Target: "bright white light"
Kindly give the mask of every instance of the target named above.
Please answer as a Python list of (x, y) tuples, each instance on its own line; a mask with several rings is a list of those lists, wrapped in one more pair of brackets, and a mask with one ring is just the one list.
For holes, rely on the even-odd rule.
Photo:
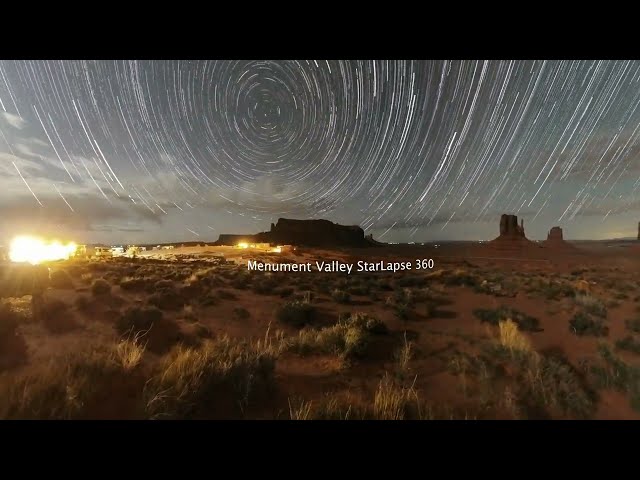
[(52, 261), (66, 259), (75, 254), (77, 247), (75, 243), (71, 242), (67, 244), (63, 244), (58, 241), (47, 242), (41, 238), (30, 236), (18, 236), (10, 243), (9, 256), (10, 260), (14, 262), (26, 262), (34, 265), (47, 261)]

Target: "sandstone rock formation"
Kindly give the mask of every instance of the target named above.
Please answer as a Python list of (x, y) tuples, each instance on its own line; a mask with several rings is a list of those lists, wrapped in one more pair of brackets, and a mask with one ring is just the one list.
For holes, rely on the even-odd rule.
[(507, 237), (516, 238), (520, 237), (525, 238), (524, 227), (524, 222), (525, 221), (521, 220), (521, 225), (518, 225), (518, 217), (515, 215), (502, 214), (500, 222), (500, 237)]
[(358, 226), (345, 226), (321, 219), (317, 220), (300, 220), (280, 218), (276, 224), (271, 223), (271, 230), (253, 235), (237, 235), (221, 234), (216, 245), (234, 245), (240, 242), (257, 243), (286, 244), (302, 246), (323, 247), (345, 246), (350, 247), (361, 247), (373, 245), (372, 239), (366, 239), (362, 228)]
[(548, 233), (547, 240), (550, 241), (563, 241), (563, 235), (562, 228), (557, 226), (554, 226)]
[(548, 233), (546, 241), (542, 242), (545, 248), (551, 248), (555, 250), (561, 249), (564, 251), (571, 251), (577, 254), (577, 250), (575, 246), (565, 241), (563, 237), (563, 231), (561, 227), (557, 226), (551, 228), (551, 229)]
[[(530, 256), (542, 249), (541, 245), (526, 239), (523, 219), (519, 226), (517, 215), (503, 214), (500, 219), (500, 235), (496, 238), (484, 244), (481, 249), (484, 251), (493, 250), (492, 254), (497, 253), (501, 255), (525, 255)], [(482, 254), (490, 254), (486, 252)]]

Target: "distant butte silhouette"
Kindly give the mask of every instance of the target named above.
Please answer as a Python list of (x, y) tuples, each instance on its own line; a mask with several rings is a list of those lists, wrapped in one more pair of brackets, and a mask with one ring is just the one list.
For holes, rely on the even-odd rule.
[(502, 214), (500, 220), (499, 236), (488, 243), (488, 246), (502, 250), (520, 250), (524, 248), (540, 248), (540, 245), (530, 241), (526, 238), (523, 219), (519, 226), (518, 219), (517, 215), (506, 214)]
[(547, 239), (547, 241), (563, 241), (563, 232), (561, 227), (555, 226), (556, 227), (552, 227), (548, 234)]
[(279, 218), (276, 224), (272, 223), (270, 231), (250, 235), (221, 234), (215, 244), (220, 245), (235, 245), (240, 242), (257, 243), (286, 244), (315, 247), (364, 247), (379, 244), (370, 236), (365, 237), (364, 230), (358, 226), (345, 226), (324, 219), (304, 220)]
[(542, 243), (547, 248), (571, 250), (575, 249), (576, 247), (565, 241), (563, 237), (563, 232), (562, 228), (558, 226), (554, 226), (548, 233), (546, 241)]

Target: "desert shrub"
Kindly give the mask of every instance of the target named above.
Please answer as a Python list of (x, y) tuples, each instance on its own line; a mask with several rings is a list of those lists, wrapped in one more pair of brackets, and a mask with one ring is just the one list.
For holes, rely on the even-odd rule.
[(245, 319), (249, 318), (250, 314), (248, 310), (242, 307), (235, 307), (233, 310), (233, 314), (235, 318), (240, 319)]
[(253, 281), (252, 288), (255, 293), (261, 294), (265, 295), (274, 293), (277, 283), (276, 279), (270, 276), (262, 276), (257, 278)]
[(629, 319), (625, 321), (625, 327), (629, 330), (635, 333), (640, 333), (640, 318), (635, 318), (637, 319)]
[(608, 345), (601, 344), (598, 348), (602, 363), (598, 364), (590, 364), (586, 365), (586, 369), (596, 382), (598, 387), (603, 388), (612, 388), (618, 391), (630, 394), (630, 404), (635, 411), (640, 411), (640, 367), (629, 365), (613, 353)]
[(213, 335), (209, 327), (200, 323), (196, 323), (194, 329), (195, 327), (195, 332), (198, 337), (203, 338), (211, 338)]
[(49, 299), (43, 300), (39, 310), (40, 316), (44, 317), (61, 315), (67, 312), (68, 306), (65, 302), (59, 299), (51, 298), (53, 299)]
[(155, 282), (154, 286), (154, 290), (157, 291), (163, 290), (172, 289), (174, 284), (173, 280), (163, 279)]
[[(11, 297), (4, 300), (0, 300), (0, 304), (9, 310), (10, 314), (15, 316), (20, 322), (29, 320), (33, 318), (32, 305), (32, 296), (26, 295), (21, 297)], [(2, 311), (2, 307), (0, 305), (0, 312)], [(2, 313), (0, 313), (0, 318), (2, 317)]]
[(74, 284), (72, 278), (66, 270), (56, 270), (50, 273), (50, 283), (51, 287), (59, 289), (69, 289), (74, 288)]
[(127, 291), (144, 291), (150, 283), (148, 279), (142, 278), (136, 277), (138, 278), (126, 278), (120, 281), (120, 289)]
[(606, 318), (607, 314), (607, 309), (603, 302), (598, 298), (588, 294), (579, 294), (575, 296), (575, 303), (583, 307), (584, 311), (591, 315), (598, 316), (596, 317)]
[(392, 298), (394, 304), (405, 304), (409, 306), (415, 303), (416, 299), (414, 291), (409, 288), (403, 288), (403, 289), (395, 291)]
[(347, 291), (350, 295), (359, 296), (365, 296), (369, 294), (370, 293), (370, 289), (365, 285), (353, 285), (348, 288)]
[(409, 319), (411, 312), (411, 308), (410, 304), (402, 302), (395, 302), (393, 305), (393, 311), (396, 317), (401, 320), (405, 321)]
[(19, 324), (19, 316), (7, 305), (0, 303), (0, 340), (6, 339), (15, 335), (15, 332)]
[(291, 287), (282, 287), (275, 289), (274, 293), (275, 293), (281, 297), (284, 298), (290, 297), (294, 292), (294, 289)]
[(147, 384), (144, 391), (149, 418), (184, 419), (213, 418), (232, 408), (238, 413), (252, 404), (253, 400), (272, 386), (276, 359), (272, 351), (262, 346), (233, 341), (226, 337), (213, 341), (207, 340), (198, 348), (187, 348), (181, 345), (172, 350), (162, 363), (159, 371)]
[(203, 306), (209, 306), (216, 305), (218, 304), (220, 299), (213, 294), (212, 293), (208, 293), (203, 296), (200, 297), (198, 301)]
[(182, 309), (185, 303), (184, 298), (175, 291), (171, 289), (155, 293), (149, 296), (148, 301), (149, 304), (154, 306), (161, 310), (176, 311)]
[(198, 320), (195, 314), (191, 305), (185, 305), (183, 311), (183, 319), (187, 321), (193, 323), (197, 322)]
[(53, 360), (44, 366), (32, 367), (11, 378), (11, 382), (6, 382), (2, 385), (0, 393), (0, 419), (77, 419), (86, 417), (88, 404), (95, 403), (96, 394), (107, 389), (113, 381), (114, 375), (124, 371), (118, 361), (113, 347), (94, 347), (66, 354)]
[[(500, 332), (497, 341), (497, 351), (505, 354), (513, 362), (510, 369), (512, 384), (515, 391), (515, 409), (527, 415), (532, 414), (535, 418), (541, 415), (545, 417), (552, 413), (567, 415), (579, 418), (588, 418), (594, 411), (597, 399), (593, 392), (585, 385), (580, 375), (564, 358), (540, 355), (533, 349), (528, 339), (521, 334), (514, 322), (506, 321), (499, 323)], [(481, 373), (487, 368), (482, 365), (482, 360), (468, 364)]]
[(382, 321), (363, 313), (356, 313), (342, 318), (334, 325), (321, 329), (305, 329), (299, 332), (298, 336), (293, 338), (288, 345), (290, 350), (302, 355), (317, 353), (335, 354), (347, 359), (365, 356), (373, 335), (387, 334), (388, 330), (386, 326)]
[(309, 303), (294, 300), (281, 305), (277, 311), (277, 319), (281, 322), (288, 325), (296, 327), (301, 327), (314, 321), (316, 311), (315, 307)]
[(615, 345), (617, 349), (629, 351), (640, 355), (640, 341), (635, 340), (633, 336), (628, 335), (622, 339), (618, 340)]
[(224, 290), (222, 289), (217, 291), (217, 294), (218, 298), (225, 300), (236, 300), (237, 298), (236, 294), (228, 290)]
[(69, 311), (67, 304), (61, 300), (57, 299), (43, 299), (38, 302), (38, 307), (34, 309), (34, 314), (37, 320), (41, 320), (43, 325), (50, 333), (65, 333), (74, 329), (79, 326)]
[(150, 330), (153, 325), (163, 320), (163, 315), (162, 311), (154, 307), (146, 307), (134, 306), (127, 309), (116, 322), (115, 327), (117, 332), (122, 335), (129, 333), (134, 335)]
[(558, 300), (565, 297), (575, 297), (576, 293), (575, 289), (570, 285), (566, 283), (556, 282), (550, 282), (539, 283), (539, 288), (542, 294), (546, 299), (551, 300)]
[(350, 295), (347, 291), (339, 289), (334, 289), (331, 295), (333, 300), (339, 303), (345, 304), (350, 302)]
[(320, 293), (326, 294), (330, 294), (331, 292), (331, 285), (329, 281), (327, 280), (321, 280), (320, 282), (316, 283), (316, 290)]
[(500, 321), (510, 320), (516, 323), (521, 330), (526, 331), (540, 331), (538, 319), (511, 308), (503, 306), (496, 309), (474, 309), (473, 314), (482, 322), (498, 326)]
[(520, 395), (526, 402), (533, 403), (543, 406), (547, 411), (558, 411), (576, 418), (587, 418), (594, 413), (597, 399), (593, 392), (585, 386), (581, 378), (570, 364), (563, 359), (552, 357), (546, 357), (535, 354), (528, 357), (523, 378), (524, 388)]
[(89, 297), (86, 295), (82, 294), (77, 296), (74, 302), (77, 309), (84, 312), (88, 310), (91, 304)]
[(570, 331), (580, 336), (585, 336), (587, 335), (599, 337), (608, 335), (609, 328), (605, 326), (602, 320), (594, 317), (584, 312), (577, 312), (572, 318), (569, 323)]
[(233, 288), (240, 289), (248, 289), (251, 283), (251, 279), (250, 275), (243, 273), (237, 275), (231, 280), (230, 284)]
[(373, 334), (384, 334), (388, 333), (388, 328), (385, 323), (377, 318), (361, 312), (356, 312), (344, 320), (348, 325), (357, 327)]
[(300, 292), (296, 292), (293, 296), (293, 300), (299, 301), (305, 303), (309, 303), (313, 302), (314, 298), (313, 292), (311, 291), (302, 291)]
[(98, 278), (92, 281), (91, 290), (93, 295), (98, 296), (107, 295), (111, 293), (111, 284), (103, 278)]
[(473, 287), (478, 284), (478, 279), (473, 275), (461, 270), (457, 270), (444, 276), (444, 281), (445, 285), (458, 286), (468, 286)]

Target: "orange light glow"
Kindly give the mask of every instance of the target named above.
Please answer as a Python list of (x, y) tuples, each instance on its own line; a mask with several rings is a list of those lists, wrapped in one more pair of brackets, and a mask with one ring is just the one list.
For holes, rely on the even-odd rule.
[(58, 241), (46, 241), (40, 238), (31, 236), (18, 236), (10, 243), (9, 256), (10, 260), (14, 262), (23, 262), (35, 265), (43, 262), (67, 259), (75, 254), (77, 248), (76, 244), (72, 242), (64, 244)]
[(239, 248), (246, 249), (249, 247), (248, 243), (242, 242), (243, 243), (239, 243), (238, 246)]

